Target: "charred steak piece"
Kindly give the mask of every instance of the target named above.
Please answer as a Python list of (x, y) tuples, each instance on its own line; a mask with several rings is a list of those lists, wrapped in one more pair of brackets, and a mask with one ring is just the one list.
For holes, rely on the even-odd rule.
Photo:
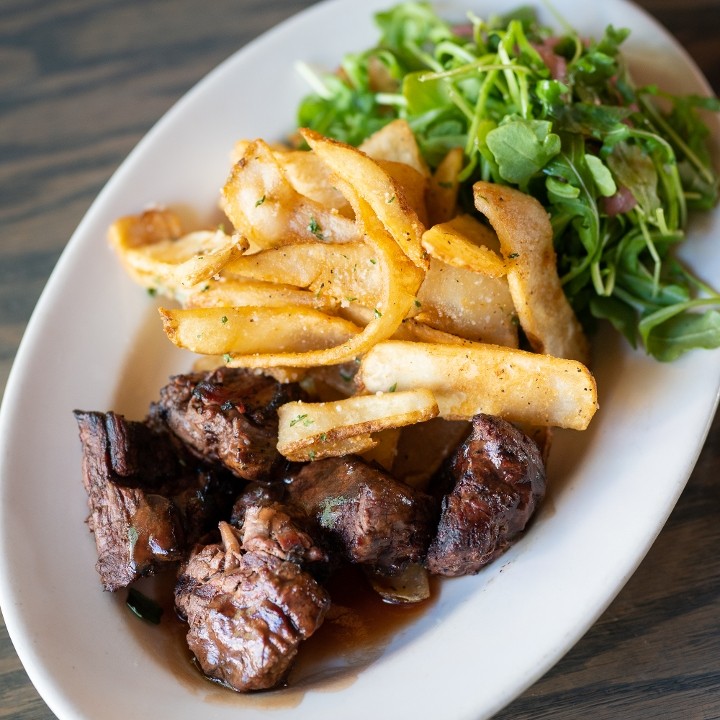
[(297, 565), (267, 554), (244, 552), (240, 544), (240, 533), (227, 523), (220, 523), (221, 543), (206, 546), (191, 557), (179, 576), (175, 592), (176, 608), (189, 624), (187, 641), (203, 672), (208, 676), (240, 692), (273, 688), (283, 682), (296, 656), (300, 643), (314, 633), (321, 624), (330, 605), (330, 595)]
[(390, 475), (355, 456), (329, 458), (306, 464), (288, 480), (287, 489), (289, 500), (300, 507), (320, 525), (338, 545), (345, 557), (352, 562), (367, 564), (388, 572), (399, 570), (411, 562), (420, 562), (424, 557), (436, 519), (435, 503), (431, 497), (399, 482)]
[(448, 467), (448, 475), (455, 485), (443, 499), (438, 529), (428, 551), (426, 566), (431, 573), (448, 576), (456, 576), (476, 573), (508, 548), (514, 538), (523, 530), (545, 493), (545, 470), (541, 455), (535, 443), (517, 428), (502, 419), (482, 414), (473, 417), (471, 433), (452, 458)]
[(187, 548), (191, 548), (197, 542), (209, 542), (208, 536), (212, 534), (212, 539), (216, 539), (218, 522), (230, 516), (237, 493), (237, 478), (226, 469), (198, 463), (187, 462), (187, 475), (164, 485), (163, 493), (172, 499), (180, 512)]
[(75, 411), (82, 448), (82, 476), (90, 510), (88, 525), (94, 536), (98, 557), (96, 567), (106, 590), (113, 591), (126, 586), (140, 576), (152, 574), (164, 564), (181, 560), (185, 546), (184, 535), (177, 510), (173, 502), (157, 492), (162, 484), (182, 472), (168, 436), (156, 433), (143, 423), (127, 420), (114, 413)]
[(243, 549), (250, 552), (270, 554), (281, 559), (304, 566), (328, 562), (330, 558), (327, 552), (315, 538), (320, 536), (320, 531), (301, 509), (278, 500), (280, 494), (262, 486), (250, 485), (237, 499), (233, 508), (231, 523), (240, 530)]
[(201, 458), (221, 463), (241, 478), (256, 481), (266, 479), (277, 467), (282, 459), (276, 448), (278, 427), (277, 408), (283, 403), (301, 398), (299, 386), (295, 384), (281, 384), (273, 379), (247, 370), (222, 367), (208, 373), (194, 373), (174, 376), (169, 383), (161, 389), (159, 402), (151, 408), (151, 414), (159, 415), (177, 437), (181, 439), (191, 451)]

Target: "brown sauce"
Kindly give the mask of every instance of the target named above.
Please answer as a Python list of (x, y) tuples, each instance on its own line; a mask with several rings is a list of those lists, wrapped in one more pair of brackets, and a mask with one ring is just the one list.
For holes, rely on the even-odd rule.
[[(296, 662), (289, 676), (286, 687), (261, 693), (239, 694), (206, 678), (196, 666), (185, 641), (186, 625), (175, 614), (173, 604), (174, 575), (170, 573), (139, 583), (138, 589), (161, 605), (164, 611), (160, 625), (154, 626), (133, 616), (129, 609), (122, 607), (121, 611), (127, 613), (128, 627), (148, 655), (148, 664), (157, 663), (172, 673), (185, 688), (213, 703), (278, 709), (293, 707), (299, 704), (307, 691), (335, 692), (352, 684), (360, 672), (380, 657), (393, 638), (422, 616), (432, 605), (437, 595), (437, 583), (431, 582), (431, 597), (427, 601), (406, 605), (394, 605), (384, 602), (372, 589), (359, 570), (349, 567), (338, 572), (326, 586), (332, 597), (332, 605), (321, 628), (301, 645)], [(125, 592), (116, 593), (117, 601), (124, 606)]]

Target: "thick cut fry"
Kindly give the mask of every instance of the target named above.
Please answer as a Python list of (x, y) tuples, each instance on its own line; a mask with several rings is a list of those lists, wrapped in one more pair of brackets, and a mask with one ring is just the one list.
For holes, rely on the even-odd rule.
[(222, 307), (179, 309), (160, 309), (166, 334), (174, 344), (200, 354), (225, 356), (225, 362), (230, 365), (230, 354), (271, 353), (302, 353), (335, 346), (359, 333), (360, 329), (343, 319), (330, 316), (311, 308), (299, 306), (279, 307)]
[(366, 139), (359, 147), (361, 151), (376, 161), (390, 161), (396, 163), (401, 163), (412, 168), (425, 178), (429, 177), (429, 170), (417, 143), (415, 136), (406, 120), (398, 119), (389, 123)]
[(377, 160), (378, 164), (401, 188), (410, 206), (415, 212), (423, 226), (427, 226), (428, 218), (426, 202), (427, 184), (427, 178), (409, 165), (402, 163), (385, 160)]
[(314, 153), (300, 150), (289, 150), (285, 152), (275, 152), (275, 156), (294, 189), (302, 195), (316, 202), (327, 209), (336, 211), (345, 217), (352, 218), (352, 209), (347, 200), (332, 184), (330, 173), (327, 167)]
[(374, 161), (356, 148), (325, 137), (309, 129), (303, 129), (301, 133), (312, 149), (334, 173), (338, 185), (353, 206), (357, 217), (358, 213), (352, 198), (348, 195), (348, 189), (369, 205), (373, 212), (406, 255), (421, 269), (427, 269), (427, 260), (421, 242), (425, 228), (409, 203), (400, 185), (396, 182)]
[(198, 285), (189, 293), (183, 303), (184, 307), (243, 307), (250, 306), (281, 307), (291, 305), (301, 305), (311, 307), (324, 312), (332, 312), (338, 305), (328, 295), (301, 289), (285, 284), (227, 277), (223, 276)]
[(518, 347), (517, 320), (506, 277), (492, 277), (460, 267), (454, 267), (432, 258), (429, 270), (418, 293), (419, 311), (415, 317), (417, 321), (441, 331), (469, 340)]
[(419, 563), (410, 563), (402, 570), (394, 574), (386, 574), (370, 566), (364, 566), (365, 574), (374, 590), (380, 595), (384, 602), (392, 604), (405, 604), (421, 602), (428, 599), (431, 595), (428, 571)]
[[(280, 145), (269, 145), (275, 158), (284, 172), (287, 179), (297, 192), (327, 208), (336, 210), (342, 215), (352, 218), (352, 209), (346, 199), (332, 184), (329, 170), (314, 153), (301, 150), (296, 150)], [(252, 141), (248, 140), (241, 140), (235, 144), (231, 157), (233, 165), (243, 157)]]
[(501, 250), (508, 267), (508, 281), (521, 326), (534, 351), (588, 363), (589, 349), (587, 340), (579, 323), (563, 292), (557, 272), (556, 256), (553, 245), (553, 231), (546, 211), (536, 199), (515, 189), (485, 182), (477, 182), (473, 187), (476, 208), (486, 216), (496, 232), (500, 242)]
[(358, 221), (363, 227), (366, 241), (373, 247), (378, 266), (381, 270), (381, 291), (373, 310), (373, 317), (359, 334), (334, 347), (315, 351), (233, 355), (228, 362), (230, 366), (263, 368), (276, 366), (305, 367), (340, 364), (351, 361), (365, 353), (375, 344), (392, 336), (414, 305), (416, 294), (422, 280), (422, 273), (404, 254), (365, 202), (350, 191), (350, 199)]
[(350, 436), (333, 441), (329, 441), (313, 443), (289, 453), (286, 457), (293, 462), (310, 462), (330, 457), (340, 457), (348, 455), (362, 455), (373, 450), (378, 442), (372, 434), (368, 433), (354, 436)]
[(385, 392), (369, 395), (355, 396), (333, 402), (317, 403), (291, 402), (281, 406), (278, 410), (279, 424), (278, 451), (290, 460), (296, 459), (298, 452), (306, 453), (310, 447), (316, 454), (322, 453), (328, 457), (325, 445), (335, 446), (338, 442), (350, 437), (363, 436), (390, 428), (398, 428), (435, 417), (438, 413), (438, 406), (432, 393), (424, 389), (401, 392)]
[(364, 356), (356, 380), (365, 391), (371, 392), (393, 386), (400, 390), (426, 388), (432, 391), (437, 400), (441, 417), (452, 420), (466, 420), (481, 412), (502, 417), (510, 421), (583, 430), (587, 427), (597, 408), (597, 393), (595, 380), (585, 366), (576, 361), (491, 345), (458, 346), (389, 341), (378, 344)]
[(150, 209), (138, 214), (121, 217), (112, 224), (109, 229), (109, 239), (112, 246), (119, 252), (134, 248), (150, 245), (158, 242), (177, 239), (183, 234), (183, 230), (181, 221), (177, 214), (167, 209)]
[(266, 248), (295, 243), (324, 241), (329, 242), (346, 242), (358, 240), (359, 236), (355, 222), (337, 211), (302, 195), (293, 188), (270, 147), (260, 139), (249, 144), (244, 155), (235, 165), (222, 191), (222, 206), (238, 232), (249, 239), (254, 248)]
[(390, 473), (397, 453), (397, 446), (402, 428), (387, 428), (372, 435), (373, 439), (376, 440), (376, 445), (368, 451), (362, 453), (363, 459), (370, 463), (376, 463)]
[(247, 242), (237, 236), (230, 236), (218, 229), (217, 231), (196, 231), (175, 239), (164, 240), (140, 247), (129, 247), (120, 251), (123, 263), (136, 278), (142, 278), (142, 284), (149, 287), (162, 288), (164, 292), (186, 291), (199, 283), (208, 280), (220, 272), (224, 265), (234, 257), (240, 257), (247, 247)]
[(423, 234), (423, 245), (431, 257), (435, 258), (455, 267), (464, 268), (495, 278), (505, 276), (507, 272), (507, 267), (505, 262), (492, 247), (499, 244), (493, 231), (471, 216), (464, 213), (445, 223), (434, 225)]
[(440, 163), (433, 174), (428, 185), (427, 202), (428, 219), (430, 225), (447, 222), (457, 215), (459, 183), (459, 175), (462, 169), (464, 160), (464, 153), (462, 147), (457, 147), (450, 150)]
[(236, 257), (224, 267), (224, 273), (259, 280), (286, 284), (308, 289), (320, 296), (328, 296), (344, 306), (354, 301), (372, 308), (383, 293), (383, 270), (371, 245), (359, 242), (342, 244), (327, 244), (321, 243), (288, 245), (278, 248), (265, 250), (255, 254)]

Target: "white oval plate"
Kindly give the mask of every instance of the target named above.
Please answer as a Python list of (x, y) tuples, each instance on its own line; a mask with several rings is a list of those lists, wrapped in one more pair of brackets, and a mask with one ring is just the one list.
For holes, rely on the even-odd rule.
[[(28, 327), (9, 380), (0, 419), (0, 599), (10, 635), (34, 684), (60, 720), (125, 720), (132, 717), (212, 718), (337, 719), (404, 717), (478, 720), (492, 715), (548, 670), (586, 631), (632, 574), (664, 523), (693, 468), (716, 407), (720, 382), (720, 353), (699, 350), (668, 366), (630, 350), (611, 333), (598, 338), (595, 345), (601, 408), (587, 433), (559, 434), (550, 459), (550, 494), (529, 533), (498, 561), (476, 576), (444, 583), (435, 606), (395, 638), (378, 659), (335, 681), (306, 685), (300, 690), (247, 699), (180, 675), (153, 644), (158, 639), (123, 608), (120, 599), (102, 592), (94, 568), (94, 545), (85, 525), (86, 501), (80, 479), (80, 450), (72, 409), (115, 410), (139, 418), (171, 372), (187, 370), (191, 361), (163, 338), (153, 301), (126, 277), (105, 243), (107, 226), (119, 215), (137, 212), (150, 203), (186, 203), (210, 218), (228, 168), (228, 152), (240, 137), (283, 138), (293, 127), (296, 102), (308, 89), (293, 68), (298, 59), (332, 68), (346, 51), (364, 49), (376, 38), (371, 12), (390, 6), (390, 0), (336, 0), (316, 5), (252, 43), (215, 70), (167, 114), (130, 155), (94, 203), (68, 245), (50, 279)], [(597, 35), (609, 24), (633, 28), (626, 52), (669, 90), (705, 92), (708, 87), (684, 52), (651, 18), (623, 0), (588, 3), (554, 0), (555, 7), (584, 34)], [(716, 212), (695, 223), (685, 253), (714, 286), (720, 286), (720, 256), (712, 248), (720, 230), (720, 216)], [(439, 3), (440, 11), (462, 17), (464, 9), (457, 1)], [(476, 14), (498, 9), (497, 0), (473, 0)]]

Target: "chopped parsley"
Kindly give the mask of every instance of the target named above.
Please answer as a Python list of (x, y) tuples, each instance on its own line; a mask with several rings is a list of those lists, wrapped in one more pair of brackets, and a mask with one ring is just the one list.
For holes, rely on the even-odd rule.
[(299, 423), (302, 423), (302, 425), (308, 427), (315, 422), (306, 414), (301, 414), (296, 417), (290, 421), (289, 426), (292, 427)]
[(320, 240), (324, 240), (324, 235), (317, 221), (314, 216), (311, 216), (310, 221), (308, 225), (308, 229), (314, 236)]
[(138, 617), (151, 623), (156, 625), (160, 623), (163, 610), (155, 601), (149, 598), (139, 591), (131, 587), (128, 591), (126, 602), (129, 609)]

